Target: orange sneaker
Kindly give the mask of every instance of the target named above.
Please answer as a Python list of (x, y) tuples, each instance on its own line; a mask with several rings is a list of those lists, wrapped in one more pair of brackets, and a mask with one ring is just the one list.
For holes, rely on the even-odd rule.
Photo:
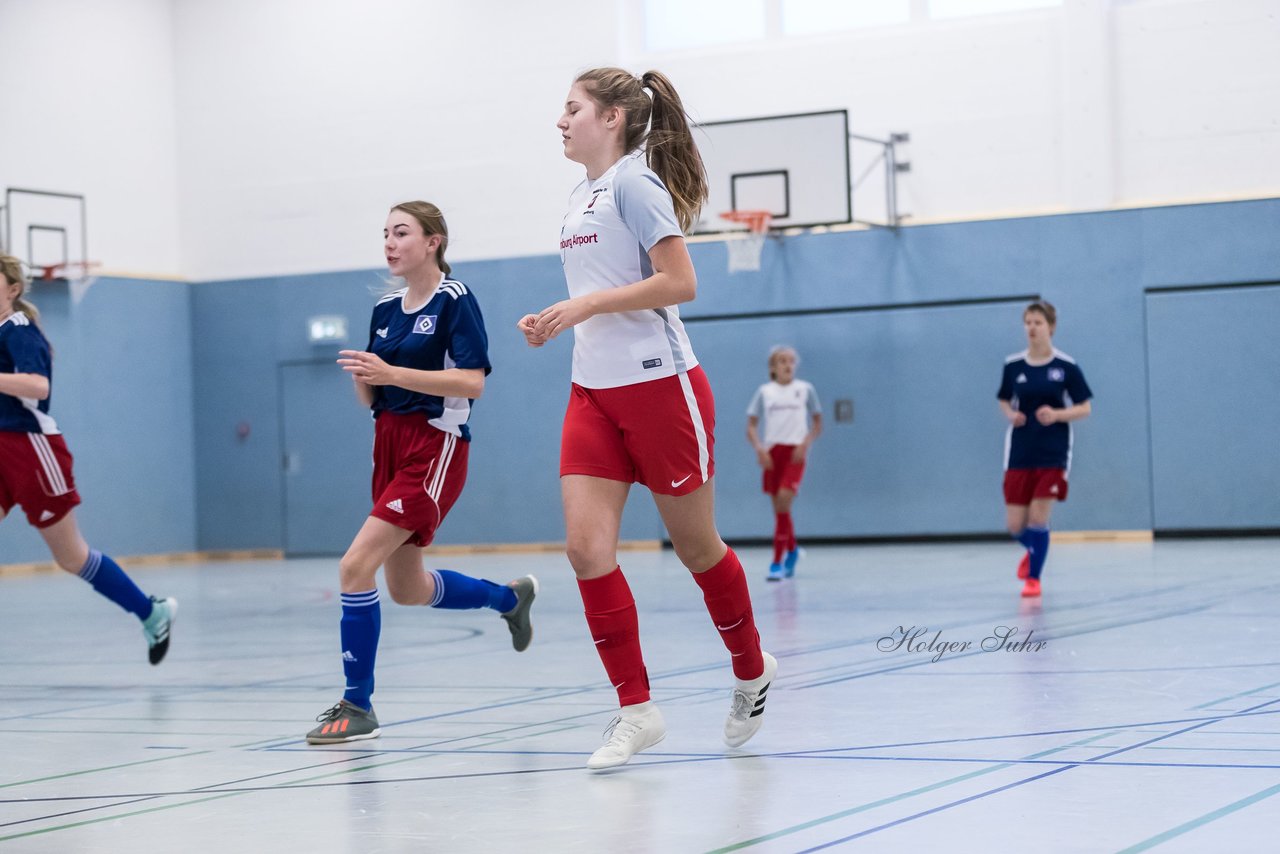
[(1041, 587), (1039, 579), (1027, 578), (1020, 596), (1026, 598), (1041, 596)]
[(1030, 562), (1030, 557), (1029, 552), (1025, 552), (1017, 568), (1017, 578), (1025, 580), (1029, 578)]

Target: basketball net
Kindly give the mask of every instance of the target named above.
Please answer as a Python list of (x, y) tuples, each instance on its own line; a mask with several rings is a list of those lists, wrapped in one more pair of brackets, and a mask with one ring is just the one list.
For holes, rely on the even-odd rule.
[(67, 282), (73, 305), (78, 305), (98, 278), (93, 272), (102, 265), (98, 262), (66, 262), (50, 265), (40, 265), (41, 273), (36, 279), (40, 281), (51, 282), (59, 280)]
[(751, 210), (731, 211), (721, 214), (721, 218), (746, 226), (746, 231), (729, 235), (726, 239), (726, 247), (728, 254), (728, 271), (732, 273), (742, 271), (760, 271), (762, 253), (772, 219), (769, 211)]

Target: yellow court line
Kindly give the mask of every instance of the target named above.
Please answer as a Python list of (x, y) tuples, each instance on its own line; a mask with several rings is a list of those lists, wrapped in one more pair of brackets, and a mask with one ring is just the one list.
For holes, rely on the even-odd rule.
[(1082, 543), (1152, 542), (1154, 538), (1153, 531), (1149, 530), (1111, 530), (1089, 531), (1061, 531), (1053, 530), (1051, 534), (1051, 542), (1055, 544)]

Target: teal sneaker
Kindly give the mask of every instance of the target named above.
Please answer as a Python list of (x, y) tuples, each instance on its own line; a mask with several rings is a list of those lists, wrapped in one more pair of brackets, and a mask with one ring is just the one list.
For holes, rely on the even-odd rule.
[(306, 741), (311, 744), (321, 744), (342, 743), (376, 738), (380, 733), (379, 724), (372, 708), (367, 711), (343, 699), (316, 718), (319, 725), (306, 734)]
[(513, 647), (518, 652), (522, 652), (530, 645), (533, 633), (530, 617), (530, 610), (539, 589), (538, 581), (532, 574), (511, 582), (508, 586), (516, 593), (517, 603), (511, 610), (499, 615), (507, 622), (511, 633)]
[(143, 623), (143, 631), (149, 646), (148, 656), (151, 664), (156, 666), (163, 660), (169, 647), (171, 631), (178, 607), (177, 599), (171, 598), (160, 599), (152, 595), (151, 600), (153, 604), (152, 612)]
[(781, 563), (771, 563), (767, 577), (767, 581), (774, 582), (780, 581), (787, 577), (786, 572)]

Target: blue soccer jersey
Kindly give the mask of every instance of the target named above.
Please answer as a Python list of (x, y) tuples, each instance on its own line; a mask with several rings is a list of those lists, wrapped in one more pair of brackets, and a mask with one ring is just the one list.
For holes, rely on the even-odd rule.
[(1027, 350), (1006, 358), (1002, 380), (997, 396), (1025, 415), (1026, 423), (1020, 427), (1009, 426), (1005, 446), (1005, 469), (1058, 468), (1069, 471), (1072, 451), (1072, 425), (1060, 422), (1044, 426), (1035, 418), (1035, 411), (1045, 405), (1058, 409), (1085, 402), (1091, 398), (1092, 394), (1078, 365), (1069, 356), (1055, 349), (1048, 363), (1034, 365), (1028, 362)]
[[(47, 341), (37, 326), (22, 311), (16, 311), (0, 323), (0, 372), (44, 375), (52, 383), (51, 351)], [(59, 434), (56, 422), (48, 415), (50, 400), (49, 396), (39, 401), (0, 393), (0, 431), (52, 434)]]
[[(450, 368), (483, 369), (486, 375), (492, 370), (487, 353), (487, 336), (478, 302), (465, 284), (446, 277), (425, 305), (413, 308), (403, 304), (408, 289), (401, 289), (385, 295), (375, 306), (372, 315), (368, 351), (377, 355), (390, 365), (419, 370), (441, 370)], [(469, 399), (429, 395), (388, 385), (375, 387), (372, 408), (375, 416), (384, 410), (399, 413), (423, 412), (433, 426), (470, 442), (468, 422), (472, 403)]]

